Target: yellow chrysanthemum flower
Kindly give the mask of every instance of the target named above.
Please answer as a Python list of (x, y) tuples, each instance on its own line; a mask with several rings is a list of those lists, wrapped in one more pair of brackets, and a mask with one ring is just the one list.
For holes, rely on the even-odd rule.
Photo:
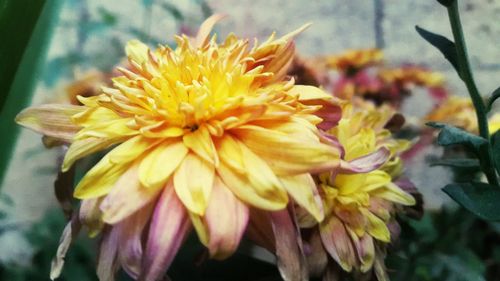
[[(477, 134), (479, 130), (474, 107), (470, 98), (467, 97), (451, 96), (437, 107), (424, 118), (424, 122), (429, 122), (429, 121), (446, 123), (463, 129), (470, 132)], [(490, 134), (494, 133), (500, 129), (500, 113), (496, 113), (491, 115), (488, 121)]]
[[(103, 223), (113, 226), (104, 233), (98, 272), (101, 279), (112, 275), (117, 262), (132, 276), (141, 280), (155, 280), (166, 271), (191, 226), (195, 228), (201, 241), (215, 258), (225, 258), (236, 249), (249, 219), (249, 208), (273, 211), (286, 209), (290, 197), (320, 222), (323, 218), (322, 208), (315, 199), (316, 187), (309, 173), (334, 169), (339, 165), (340, 149), (321, 142), (317, 126), (322, 120), (313, 114), (323, 106), (335, 111), (341, 110), (332, 101), (332, 97), (315, 87), (296, 85), (285, 77), (294, 54), (293, 38), (301, 29), (276, 40), (272, 35), (265, 43), (249, 48), (249, 42), (230, 35), (221, 45), (207, 36), (219, 16), (214, 16), (203, 24), (196, 38), (177, 37), (177, 48), (162, 46), (155, 50), (136, 40), (129, 42), (126, 49), (131, 68), (117, 68), (124, 75), (114, 78), (112, 88), (104, 88), (98, 97), (79, 98), (83, 106), (59, 105), (45, 105), (28, 109), (19, 114), (17, 121), (26, 127), (70, 143), (62, 168), (66, 172), (78, 159), (104, 149), (113, 148), (79, 181), (73, 196), (83, 200), (79, 218), (94, 233), (98, 233)], [(143, 249), (141, 241), (145, 234), (147, 238)]]
[(430, 87), (436, 87), (444, 85), (444, 76), (438, 72), (434, 72), (418, 66), (404, 66), (399, 68), (393, 68), (385, 69), (381, 70), (378, 74), (381, 79), (386, 83), (391, 83), (389, 84), (398, 83), (404, 85), (414, 85)]
[[(336, 170), (329, 173), (321, 173), (317, 179), (325, 211), (325, 220), (319, 224), (319, 233), (324, 247), (331, 257), (346, 271), (358, 270), (365, 273), (372, 268), (377, 258), (376, 243), (388, 243), (391, 239), (388, 224), (392, 217), (393, 204), (410, 205), (415, 204), (415, 199), (393, 182), (395, 177), (400, 176), (401, 170), (393, 167), (401, 167), (401, 161), (397, 155), (408, 147), (408, 142), (393, 139), (390, 132), (384, 128), (392, 116), (376, 108), (354, 111), (349, 104), (344, 109), (342, 118), (337, 126), (329, 131), (330, 136), (338, 141), (344, 148), (340, 172)], [(362, 167), (358, 170), (354, 169), (347, 170), (343, 165)], [(379, 257), (378, 263), (380, 267), (382, 258)]]
[(369, 49), (349, 50), (341, 54), (329, 56), (325, 58), (326, 64), (330, 68), (335, 69), (344, 72), (354, 70), (358, 70), (363, 68), (381, 63), (383, 59), (383, 52), (379, 49), (372, 48), (374, 49)]

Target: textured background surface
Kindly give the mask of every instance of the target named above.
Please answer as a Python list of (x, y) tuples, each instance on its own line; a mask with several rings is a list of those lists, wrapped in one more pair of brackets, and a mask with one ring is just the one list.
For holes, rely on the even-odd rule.
[[(445, 9), (431, 0), (422, 1), (378, 0), (297, 0), (293, 1), (275, 0), (210, 0), (207, 5), (215, 12), (229, 14), (217, 27), (223, 36), (232, 31), (241, 36), (264, 38), (276, 29), (280, 35), (292, 30), (307, 22), (314, 22), (312, 26), (297, 39), (298, 51), (308, 56), (340, 52), (348, 48), (382, 47), (390, 64), (414, 63), (428, 66), (432, 69), (442, 71), (446, 76), (449, 88), (456, 94), (463, 95), (465, 90), (454, 72), (437, 51), (420, 39), (414, 29), (415, 24), (451, 37)], [(149, 9), (144, 9), (144, 2), (129, 0), (82, 1), (69, 1), (63, 13), (49, 52), (49, 62), (55, 62), (57, 58), (66, 56), (69, 51), (92, 54), (86, 64), (105, 68), (117, 62), (119, 57), (123, 55), (122, 46), (126, 40), (148, 34), (152, 41), (170, 41), (174, 33), (181, 28), (188, 31), (201, 22), (204, 13), (196, 0), (175, 1), (176, 5), (183, 14), (183, 25), (179, 25), (170, 14), (159, 8), (165, 1), (155, 0)], [(52, 188), (56, 166), (57, 150), (43, 150), (38, 135), (23, 129), (2, 190), (14, 199), (16, 207), (12, 214), (16, 220), (29, 222), (38, 218), (47, 207), (55, 204)], [(500, 84), (500, 20), (500, 1), (488, 0), (463, 0), (461, 4), (466, 35), (479, 86), (483, 94), (489, 93)], [(427, 206), (433, 208), (438, 206), (444, 197), (438, 189), (447, 181), (447, 174), (440, 168), (428, 169), (422, 161), (415, 161), (421, 164), (407, 171), (427, 198)], [(50, 99), (54, 96), (53, 83), (40, 82), (33, 103), (40, 103)], [(117, 21), (114, 28), (101, 29), (95, 21), (104, 17), (108, 11), (112, 11)], [(414, 103), (406, 109), (417, 113), (425, 102), (424, 96), (413, 98)], [(92, 34), (83, 34), (79, 25), (82, 21), (96, 26), (91, 26)], [(73, 63), (70, 67), (56, 67), (59, 71), (70, 72), (76, 67)], [(431, 149), (427, 154), (440, 153)]]

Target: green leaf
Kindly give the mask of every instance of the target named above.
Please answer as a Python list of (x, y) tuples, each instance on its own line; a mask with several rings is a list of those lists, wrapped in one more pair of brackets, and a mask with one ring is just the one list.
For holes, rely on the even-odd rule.
[(462, 129), (449, 125), (441, 123), (433, 122), (429, 122), (425, 124), (435, 128), (441, 129), (437, 140), (439, 145), (445, 146), (456, 145), (463, 145), (467, 146), (473, 150), (481, 156), (487, 148), (488, 142), (487, 140), (479, 136), (470, 133)]
[(416, 25), (416, 30), (422, 38), (438, 49), (444, 56), (452, 65), (455, 69), (460, 77), (463, 81), (463, 76), (460, 69), (458, 62), (458, 56), (456, 48), (454, 42), (443, 36), (426, 30)]
[[(20, 64), (21, 59), (25, 51), (38, 18), (46, 1), (18, 0), (3, 0), (0, 5), (0, 34), (4, 35), (3, 41), (0, 45), (0, 112), (5, 103), (8, 94), (11, 87), (17, 70)], [(9, 34), (7, 39), (6, 34)]]
[(480, 168), (480, 164), (478, 160), (477, 159), (463, 158), (453, 158), (451, 159), (442, 159), (431, 163), (430, 166), (446, 166), (456, 168), (474, 169), (478, 169)]
[(496, 167), (496, 169), (499, 175), (500, 175), (500, 130), (497, 131), (497, 132), (493, 134), (491, 138), (492, 142), (493, 157)]
[[(0, 34), (9, 34), (9, 38), (0, 44), (0, 88), (0, 103), (5, 102), (0, 111), (0, 144), (0, 187), (20, 128), (14, 122), (15, 115), (29, 104), (36, 84), (36, 79), (41, 73), (48, 45), (50, 41), (50, 36), (58, 19), (58, 12), (64, 1), (52, 0), (2, 0), (0, 6)], [(19, 42), (21, 34), (26, 32), (29, 40), (26, 50), (21, 52), (27, 46), (21, 46)], [(6, 88), (6, 84), (11, 84), (5, 77), (15, 74), (10, 90)], [(20, 51), (22, 55), (22, 60), (14, 62), (13, 57)], [(12, 63), (17, 67), (17, 73), (13, 67)], [(32, 27), (34, 34), (30, 37)], [(29, 29), (28, 24), (34, 25)], [(42, 11), (35, 12), (36, 8)], [(40, 16), (37, 22), (38, 14)]]
[(454, 0), (437, 0), (440, 4), (446, 7), (450, 7)]
[(487, 110), (488, 112), (491, 111), (493, 104), (496, 100), (496, 99), (500, 98), (500, 87), (493, 91), (493, 92), (487, 102), (486, 107), (487, 105)]
[(500, 221), (500, 188), (489, 184), (477, 182), (471, 183), (454, 183), (446, 185), (442, 190), (451, 197), (455, 201), (472, 213), (485, 220), (492, 221)]

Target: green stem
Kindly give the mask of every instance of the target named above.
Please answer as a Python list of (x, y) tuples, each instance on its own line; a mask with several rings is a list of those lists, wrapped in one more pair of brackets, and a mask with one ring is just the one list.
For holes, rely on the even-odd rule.
[(495, 185), (499, 185), (497, 176), (494, 169), (488, 124), (486, 107), (475, 83), (468, 57), (466, 44), (464, 38), (457, 1), (455, 0), (448, 8), (448, 14), (453, 34), (456, 47), (461, 78), (465, 83), (475, 108), (476, 115), (479, 129), (480, 136), (488, 141), (488, 154), (484, 160), (486, 162), (483, 169), (489, 183)]

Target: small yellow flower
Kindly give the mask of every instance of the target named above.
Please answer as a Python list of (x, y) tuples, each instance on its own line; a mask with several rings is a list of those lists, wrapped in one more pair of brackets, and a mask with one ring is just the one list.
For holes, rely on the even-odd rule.
[(378, 74), (381, 79), (386, 83), (392, 84), (397, 83), (404, 85), (414, 85), (430, 87), (436, 87), (444, 85), (444, 76), (437, 72), (433, 72), (424, 68), (416, 66), (402, 66), (404, 67), (389, 69), (385, 69), (381, 70)]
[[(470, 98), (467, 97), (451, 96), (437, 107), (424, 118), (425, 123), (429, 121), (446, 123), (463, 129), (472, 133), (477, 134), (479, 130), (478, 128), (475, 110)], [(495, 113), (488, 118), (490, 134), (493, 134), (500, 129), (500, 113)]]
[(358, 70), (369, 66), (376, 65), (382, 62), (383, 58), (383, 51), (374, 48), (372, 49), (349, 50), (341, 54), (329, 56), (325, 58), (327, 66), (330, 68), (338, 70), (343, 72), (347, 72), (353, 70)]
[[(329, 134), (341, 144), (344, 150), (340, 172), (336, 171), (320, 174), (318, 178), (320, 192), (325, 210), (325, 220), (319, 224), (319, 232), (324, 247), (331, 257), (346, 271), (358, 270), (365, 273), (373, 267), (376, 259), (382, 260), (377, 255), (376, 245), (380, 243), (389, 243), (391, 238), (388, 225), (392, 218), (393, 209), (395, 204), (406, 205), (415, 205), (415, 199), (408, 193), (404, 191), (393, 181), (401, 175), (401, 169), (394, 169), (394, 166), (402, 167), (398, 154), (408, 148), (409, 142), (393, 139), (390, 132), (384, 128), (392, 116), (382, 110), (374, 108), (369, 109), (365, 108), (358, 111), (353, 110), (351, 105), (347, 105), (344, 109), (342, 118), (338, 126), (330, 130)], [(365, 166), (357, 172), (355, 168), (348, 171), (344, 166), (345, 161), (354, 166)]]
[[(104, 234), (98, 273), (101, 278), (111, 276), (116, 261), (132, 276), (144, 280), (156, 280), (167, 270), (189, 229), (193, 225), (201, 241), (215, 258), (225, 258), (234, 252), (247, 225), (250, 207), (273, 212), (285, 209), (290, 197), (320, 222), (323, 218), (322, 208), (315, 199), (316, 187), (309, 173), (334, 169), (339, 166), (340, 149), (320, 142), (320, 133), (316, 127), (322, 120), (313, 114), (323, 105), (335, 108), (332, 97), (316, 87), (295, 85), (293, 80), (286, 80), (287, 69), (294, 55), (294, 45), (291, 39), (302, 29), (275, 40), (273, 34), (266, 42), (250, 47), (249, 42), (230, 34), (222, 44), (207, 36), (219, 16), (214, 16), (203, 24), (196, 39), (178, 35), (176, 49), (161, 45), (156, 51), (134, 39), (125, 47), (131, 68), (117, 68), (124, 75), (114, 78), (112, 88), (102, 88), (101, 95), (79, 99), (83, 106), (61, 105), (46, 105), (25, 110), (16, 119), (20, 124), (70, 144), (62, 166), (66, 172), (78, 159), (104, 149), (113, 148), (79, 181), (73, 196), (83, 200), (80, 212), (80, 220), (90, 228), (91, 233), (98, 233), (104, 224), (112, 226)], [(143, 248), (141, 240), (145, 235), (146, 241)]]

